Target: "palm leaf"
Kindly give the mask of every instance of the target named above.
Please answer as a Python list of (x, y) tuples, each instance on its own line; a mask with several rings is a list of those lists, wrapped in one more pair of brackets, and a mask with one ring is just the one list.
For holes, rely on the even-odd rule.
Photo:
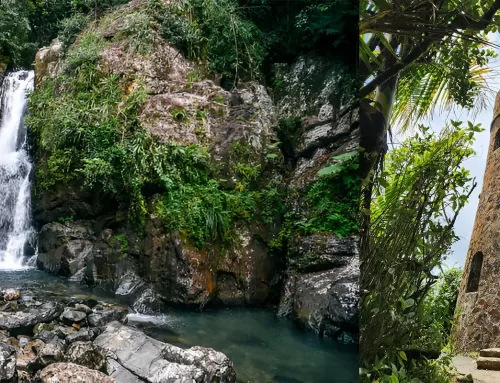
[[(446, 110), (451, 111), (457, 107), (448, 90), (450, 76), (448, 67), (437, 62), (431, 63), (416, 64), (408, 68), (401, 74), (398, 86), (397, 94), (392, 114), (392, 125), (398, 128), (402, 131), (406, 131), (410, 126), (414, 126), (425, 117), (430, 115), (434, 111), (438, 111), (442, 113)], [(491, 90), (487, 85), (487, 78), (493, 73), (492, 69), (475, 65), (470, 68), (472, 80), (478, 87), (478, 94), (474, 107), (471, 111), (473, 115), (479, 113), (486, 105), (492, 94)]]

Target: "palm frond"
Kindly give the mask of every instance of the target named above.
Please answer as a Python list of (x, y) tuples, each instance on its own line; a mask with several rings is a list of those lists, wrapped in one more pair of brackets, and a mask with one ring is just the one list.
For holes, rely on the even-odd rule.
[[(448, 90), (449, 82), (451, 77), (449, 73), (450, 68), (437, 62), (416, 64), (407, 68), (401, 74), (395, 103), (393, 108), (392, 119), (392, 125), (403, 132), (414, 126), (425, 117), (430, 115), (433, 111), (438, 110), (441, 114), (446, 110), (452, 110), (457, 107)], [(497, 71), (474, 64), (470, 69), (471, 80), (476, 84), (478, 93), (476, 101), (471, 111), (474, 116), (485, 108), (494, 93), (488, 85), (488, 79)]]

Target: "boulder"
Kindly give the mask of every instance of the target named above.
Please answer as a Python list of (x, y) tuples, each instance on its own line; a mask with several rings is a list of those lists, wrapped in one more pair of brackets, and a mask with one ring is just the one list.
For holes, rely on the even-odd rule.
[(76, 333), (68, 335), (65, 340), (67, 344), (70, 344), (74, 342), (85, 342), (94, 340), (97, 336), (98, 334), (98, 330), (94, 328), (92, 328), (84, 327), (77, 331)]
[(105, 356), (102, 351), (99, 347), (93, 345), (92, 342), (76, 341), (69, 346), (65, 354), (65, 361), (75, 363), (96, 370), (105, 371), (107, 361)]
[(0, 382), (14, 382), (14, 378), (16, 374), (16, 352), (15, 348), (10, 345), (0, 341)]
[(54, 363), (43, 369), (40, 374), (40, 382), (43, 383), (117, 383), (116, 380), (98, 371), (89, 369), (89, 368), (72, 363)]
[[(357, 258), (354, 258), (350, 264), (346, 267), (311, 273), (298, 274), (290, 278), (287, 284), (288, 294), (284, 294), (280, 309), (281, 313), (287, 313), (296, 319), (306, 327), (321, 336), (325, 335), (330, 337), (346, 339), (350, 341), (352, 336), (358, 333), (359, 307), (359, 266)], [(288, 304), (289, 308), (283, 307)]]
[(200, 347), (194, 347), (186, 350), (152, 339), (136, 329), (123, 325), (118, 322), (109, 323), (104, 332), (96, 338), (93, 344), (103, 349), (110, 358), (141, 379), (151, 383), (173, 381), (178, 378), (196, 382), (214, 382), (221, 381), (230, 383), (236, 381), (236, 376), (231, 361), (223, 354), (214, 350)]
[(63, 357), (63, 352), (62, 347), (58, 344), (51, 343), (47, 343), (41, 347), (38, 351), (37, 357), (33, 360), (28, 363), (27, 367), (27, 371), (33, 373), (53, 363), (57, 362), (62, 361)]
[(39, 252), (37, 259), (37, 266), (41, 269), (54, 273), (71, 277), (86, 267), (88, 258), (91, 257), (93, 246), (93, 231), (88, 221), (76, 221), (63, 223), (54, 222), (44, 225), (40, 231), (38, 238)]
[(88, 316), (88, 321), (91, 326), (96, 327), (104, 327), (109, 323), (115, 321), (120, 321), (124, 319), (128, 313), (128, 309), (125, 307), (115, 305), (113, 306), (109, 306), (101, 305), (93, 309), (93, 313)]
[(59, 319), (60, 319), (60, 321), (67, 325), (71, 325), (75, 323), (79, 323), (83, 321), (84, 321), (87, 316), (88, 315), (84, 312), (82, 311), (78, 311), (71, 309), (67, 310), (65, 310), (61, 315)]
[(31, 333), (35, 324), (42, 322), (49, 322), (58, 317), (62, 313), (62, 308), (57, 302), (47, 302), (36, 308), (31, 308), (21, 311), (9, 313), (4, 312), (0, 314), (0, 329), (8, 330), (12, 334), (16, 335), (24, 332)]

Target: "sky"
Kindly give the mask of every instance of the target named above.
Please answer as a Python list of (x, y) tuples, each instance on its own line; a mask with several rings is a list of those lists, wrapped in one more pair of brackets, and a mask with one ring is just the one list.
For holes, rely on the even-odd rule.
[[(490, 135), (489, 130), (493, 115), (494, 98), (496, 94), (500, 89), (500, 57), (499, 57), (491, 61), (489, 65), (493, 71), (488, 78), (487, 84), (491, 91), (490, 99), (487, 105), (481, 112), (474, 116), (466, 111), (460, 110), (451, 113), (447, 112), (446, 114), (434, 112), (428, 121), (422, 121), (423, 124), (431, 126), (434, 131), (438, 131), (445, 126), (446, 122), (450, 120), (469, 121), (480, 123), (484, 131), (476, 135), (475, 139), (474, 148), (477, 154), (473, 157), (464, 162), (464, 167), (470, 171), (472, 176), (476, 178), (477, 186), (469, 198), (469, 202), (462, 210), (457, 218), (455, 226), (455, 234), (461, 239), (453, 245), (451, 254), (445, 262), (448, 266), (463, 267), (464, 265), (474, 221), (480, 193), (482, 188), (484, 172), (487, 158)], [(490, 41), (500, 45), (500, 34), (497, 34), (489, 36)], [(500, 55), (500, 48), (496, 51)]]

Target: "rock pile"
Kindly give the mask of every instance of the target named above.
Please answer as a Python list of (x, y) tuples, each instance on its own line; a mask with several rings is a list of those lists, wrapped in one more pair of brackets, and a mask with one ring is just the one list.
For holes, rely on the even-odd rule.
[(85, 382), (102, 383), (218, 382), (236, 382), (236, 377), (232, 362), (223, 354), (212, 349), (195, 347), (186, 350), (152, 339), (137, 329), (126, 325), (128, 309), (122, 306), (109, 304), (89, 299), (66, 298), (60, 301), (43, 299), (15, 290), (9, 289), (0, 293), (0, 299), (5, 302), (0, 313), (0, 382), (13, 383), (49, 382), (54, 383), (81, 383)]

